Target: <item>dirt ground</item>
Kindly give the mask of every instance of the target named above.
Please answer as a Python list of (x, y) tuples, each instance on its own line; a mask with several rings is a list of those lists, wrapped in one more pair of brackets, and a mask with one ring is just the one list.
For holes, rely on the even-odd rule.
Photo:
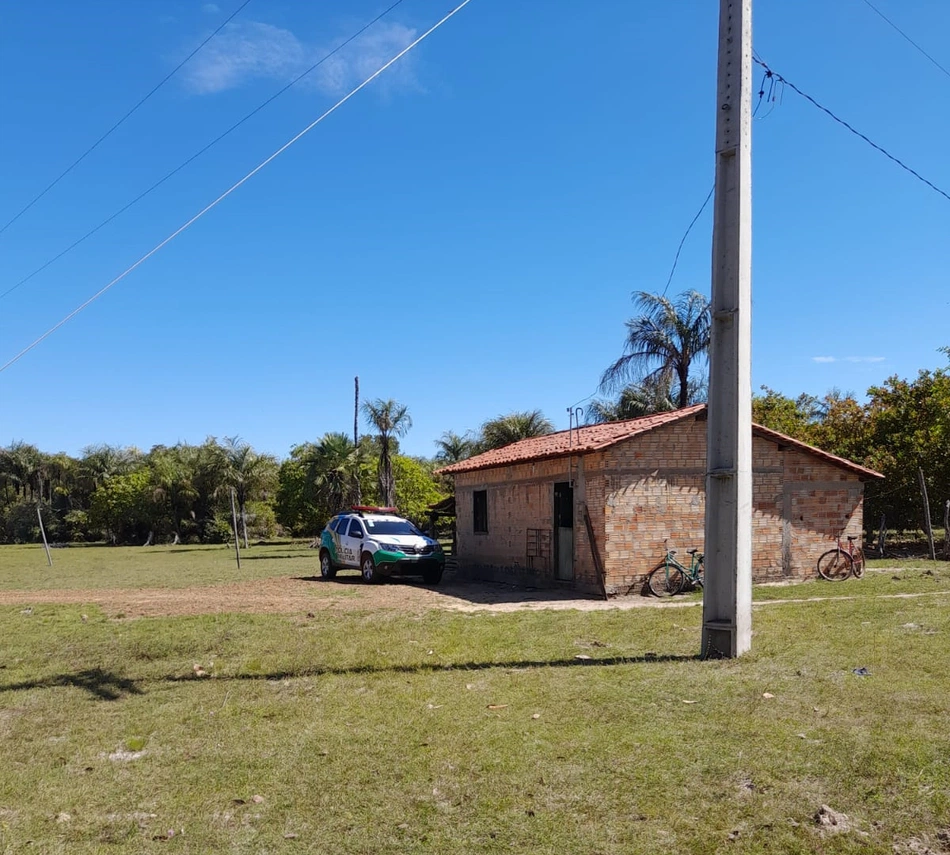
[(342, 611), (396, 610), (408, 613), (420, 613), (436, 609), (466, 612), (484, 611), (505, 612), (520, 610), (557, 609), (597, 610), (699, 604), (694, 601), (661, 601), (647, 597), (633, 596), (606, 601), (548, 590), (527, 589), (491, 582), (465, 582), (447, 579), (437, 588), (426, 587), (416, 582), (392, 580), (380, 585), (366, 585), (356, 576), (340, 576), (334, 582), (312, 577), (280, 577), (240, 583), (180, 589), (156, 588), (126, 588), (75, 590), (0, 591), (0, 605), (63, 604), (97, 605), (109, 616), (134, 617), (209, 614), (226, 612), (296, 614), (325, 610)]
[[(509, 612), (525, 610), (566, 610), (595, 611), (616, 609), (700, 607), (701, 599), (662, 599), (633, 595), (605, 600), (545, 589), (522, 588), (500, 583), (452, 580), (447, 579), (436, 589), (412, 581), (390, 580), (380, 585), (367, 585), (356, 575), (326, 581), (318, 577), (280, 577), (239, 583), (178, 589), (162, 588), (132, 588), (23, 591), (0, 591), (0, 605), (71, 604), (99, 606), (109, 617), (124, 618), (232, 613), (263, 614), (303, 614), (321, 611), (368, 611), (391, 610), (414, 614), (435, 610), (463, 612)], [(764, 606), (819, 601), (833, 598), (815, 596), (803, 598), (756, 601), (755, 606)], [(950, 593), (943, 591), (927, 594), (913, 593), (879, 594), (875, 598), (900, 599)], [(859, 595), (832, 597), (836, 600), (865, 599)]]

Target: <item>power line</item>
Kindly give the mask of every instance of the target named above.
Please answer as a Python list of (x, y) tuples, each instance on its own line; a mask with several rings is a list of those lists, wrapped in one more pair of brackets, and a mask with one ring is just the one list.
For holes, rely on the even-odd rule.
[(6, 370), (77, 315), (197, 221), (304, 136), (435, 31), (472, 1), (463, 0), (435, 24), (389, 60), (317, 118), (195, 215), (89, 298), (0, 367), (0, 373)]
[(36, 203), (42, 198), (116, 130), (206, 45), (235, 17), (247, 6), (250, 0), (245, 0), (242, 4), (165, 77), (142, 98), (65, 170), (0, 229), (0, 235), (4, 232)]
[(299, 82), (353, 41), (403, 2), (403, 0), (397, 0), (393, 4), (366, 24), (311, 66), (202, 148), (118, 210), (50, 259), (1, 293), (0, 301), (63, 257), (151, 193), (214, 146), (288, 90)]
[(869, 0), (862, 1), (870, 8), (926, 58), (946, 76), (950, 78), (950, 71), (931, 55), (895, 23), (891, 20)]
[(678, 246), (669, 276), (661, 296), (664, 297), (672, 281), (682, 249), (690, 232), (697, 221), (702, 214), (713, 195), (715, 188), (715, 183), (714, 183), (701, 206), (687, 228)]
[(796, 86), (786, 78), (774, 71), (758, 56), (754, 55), (754, 61), (766, 70), (767, 74), (773, 76), (777, 80), (794, 91), (848, 130), (903, 169), (949, 201), (950, 195), (927, 179), (858, 130)]

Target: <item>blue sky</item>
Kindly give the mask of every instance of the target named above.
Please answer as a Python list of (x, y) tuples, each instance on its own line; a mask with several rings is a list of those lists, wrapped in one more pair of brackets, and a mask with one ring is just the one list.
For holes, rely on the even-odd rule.
[[(510, 410), (539, 408), (566, 429), (567, 407), (594, 392), (601, 370), (620, 353), (633, 290), (662, 290), (682, 233), (712, 185), (717, 2), (472, 0), (456, 17), (149, 261), (0, 376), (0, 444), (16, 439), (71, 453), (97, 441), (142, 447), (238, 434), (260, 449), (285, 457), (292, 445), (352, 426), (353, 377), (359, 374), (364, 397), (394, 398), (408, 405), (415, 424), (402, 448), (429, 456), (442, 430), (464, 431)], [(944, 362), (936, 348), (950, 343), (950, 204), (786, 89), (780, 103), (754, 124), (753, 381), (790, 394), (853, 391)], [(255, 0), (122, 126), (0, 237), (0, 292), (6, 290), (214, 138), (389, 4), (372, 0), (312, 3)], [(0, 16), (0, 221), (7, 222), (239, 6), (239, 1), (45, 2), (5, 4)], [(451, 7), (435, 0), (406, 0), (375, 27), (154, 193), (0, 302), (0, 365), (107, 283), (305, 126)], [(950, 189), (950, 81), (859, 0), (757, 0), (755, 48), (772, 67), (944, 189)], [(947, 67), (950, 6), (942, 0), (876, 0), (876, 5)], [(710, 289), (711, 205), (686, 243), (670, 292)]]

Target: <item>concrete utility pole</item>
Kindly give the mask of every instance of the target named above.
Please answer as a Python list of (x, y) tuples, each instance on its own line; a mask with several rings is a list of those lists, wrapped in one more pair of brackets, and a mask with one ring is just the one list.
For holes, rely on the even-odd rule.
[(752, 481), (751, 386), (751, 234), (752, 0), (720, 0), (714, 223), (712, 269), (710, 372), (708, 416), (705, 530), (705, 581), (703, 615), (702, 656), (737, 657), (751, 648)]

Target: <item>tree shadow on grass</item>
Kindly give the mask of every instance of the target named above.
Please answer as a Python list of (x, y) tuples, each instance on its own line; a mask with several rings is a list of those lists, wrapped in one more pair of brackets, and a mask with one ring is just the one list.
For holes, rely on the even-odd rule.
[(134, 680), (116, 675), (98, 668), (93, 668), (70, 674), (61, 674), (41, 679), (0, 686), (0, 691), (11, 691), (41, 688), (73, 687), (85, 690), (98, 700), (115, 701), (129, 695), (139, 695), (144, 694)]
[(434, 673), (473, 672), (496, 669), (507, 670), (520, 670), (550, 668), (605, 667), (636, 664), (699, 661), (700, 655), (650, 654), (635, 656), (597, 657), (587, 659), (569, 658), (472, 662), (442, 664), (434, 663), (421, 663), (401, 665), (359, 665), (343, 667), (315, 666), (293, 670), (198, 676), (194, 674), (162, 676), (131, 680), (97, 668), (0, 686), (0, 692), (35, 689), (73, 687), (85, 690), (98, 700), (115, 701), (131, 695), (143, 695), (142, 684), (174, 684), (207, 681), (276, 681), (306, 677), (391, 674), (396, 675)]
[(311, 560), (314, 564), (318, 563), (317, 555), (309, 554), (281, 555), (248, 555), (242, 552), (241, 557), (242, 561), (249, 560), (273, 560), (302, 559)]

